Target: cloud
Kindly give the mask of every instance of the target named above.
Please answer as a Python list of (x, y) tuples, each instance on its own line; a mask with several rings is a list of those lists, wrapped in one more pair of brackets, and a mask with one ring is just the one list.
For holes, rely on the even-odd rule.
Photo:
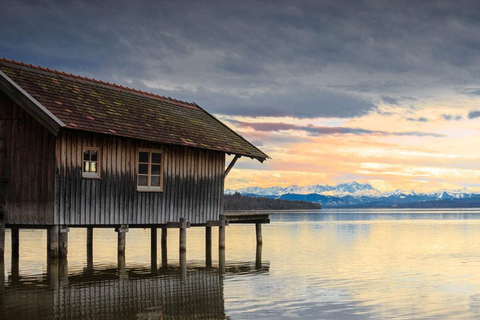
[(468, 117), (470, 119), (472, 119), (480, 117), (480, 110), (473, 110), (469, 112)]
[(459, 115), (443, 114), (442, 113), (442, 118), (447, 121), (459, 121), (463, 120), (463, 116)]
[(408, 121), (417, 122), (428, 122), (429, 120), (427, 118), (423, 117), (411, 118), (413, 117), (409, 117), (405, 119)]
[(0, 1), (0, 11), (10, 13), (2, 18), (0, 50), (6, 57), (119, 83), (198, 103), (214, 113), (259, 116), (332, 117), (358, 117), (376, 110), (376, 100), (396, 106), (403, 104), (407, 96), (414, 100), (425, 99), (452, 86), (469, 88), (471, 94), (477, 94), (480, 86), (480, 43), (477, 36), (480, 20), (470, 17), (480, 9), (475, 1), (442, 2), (340, 1), (306, 1), (293, 4), (288, 0), (268, 1), (155, 1), (151, 0), (127, 1), (38, 1)]
[(347, 134), (360, 135), (375, 135), (386, 136), (390, 135), (395, 136), (409, 136), (428, 137), (426, 136), (435, 137), (446, 137), (442, 134), (415, 131), (399, 132), (391, 132), (358, 128), (338, 127), (323, 127), (310, 125), (306, 126), (302, 126), (285, 123), (274, 123), (270, 122), (256, 123), (252, 123), (230, 120), (231, 123), (241, 128), (250, 128), (256, 131), (271, 132), (286, 131), (293, 130), (305, 132), (312, 136), (329, 135), (343, 135)]

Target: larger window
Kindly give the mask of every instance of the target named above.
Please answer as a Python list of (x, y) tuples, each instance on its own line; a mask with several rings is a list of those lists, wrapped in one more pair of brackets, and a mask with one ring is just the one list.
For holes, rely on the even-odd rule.
[(162, 191), (163, 187), (163, 155), (162, 151), (158, 150), (144, 149), (140, 149), (138, 153), (138, 165), (137, 188), (138, 191)]

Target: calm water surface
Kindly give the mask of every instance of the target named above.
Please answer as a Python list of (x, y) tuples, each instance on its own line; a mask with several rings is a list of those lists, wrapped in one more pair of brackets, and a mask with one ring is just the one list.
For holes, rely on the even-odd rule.
[[(149, 230), (131, 229), (127, 236), (127, 250), (125, 260), (118, 260), (116, 252), (116, 233), (109, 229), (95, 229), (93, 267), (88, 265), (85, 252), (86, 234), (85, 229), (70, 229), (68, 262), (52, 266), (46, 259), (46, 232), (41, 230), (20, 230), (20, 261), (16, 264), (7, 248), (5, 260), (5, 288), (0, 295), (0, 319), (267, 319), (480, 319), (480, 210), (326, 210), (308, 213), (287, 213), (271, 215), (272, 224), (263, 226), (263, 248), (256, 248), (255, 229), (253, 225), (232, 225), (227, 228), (226, 273), (221, 276), (218, 270), (217, 234), (214, 228), (213, 267), (205, 267), (204, 228), (192, 228), (188, 230), (187, 270), (180, 268), (178, 249), (178, 231), (169, 229), (168, 266), (162, 267), (160, 251), (156, 267), (151, 264)], [(10, 247), (10, 238), (7, 230), (6, 247)]]

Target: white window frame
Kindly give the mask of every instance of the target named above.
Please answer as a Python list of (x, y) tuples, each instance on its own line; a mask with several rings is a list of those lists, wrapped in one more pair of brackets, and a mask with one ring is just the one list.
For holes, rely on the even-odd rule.
[[(83, 178), (92, 179), (101, 179), (101, 149), (98, 147), (83, 147), (82, 153), (81, 158), (82, 156), (82, 176)], [(97, 153), (97, 161), (96, 159), (97, 172), (88, 172), (84, 171), (84, 168), (85, 162), (93, 162), (90, 160), (86, 160), (84, 159), (84, 155), (85, 151), (96, 151)]]
[[(163, 192), (163, 188), (164, 166), (164, 154), (163, 150), (159, 149), (153, 149), (139, 148), (137, 152), (136, 171), (137, 187), (137, 191), (142, 192)], [(152, 175), (151, 171), (152, 163), (152, 153), (157, 153), (161, 154), (160, 167), (160, 187), (155, 186), (151, 186), (151, 181)], [(140, 157), (140, 152), (148, 152), (148, 174), (147, 175), (139, 173)], [(140, 175), (147, 176), (148, 178), (147, 186), (139, 186), (138, 184)], [(142, 162), (142, 164), (147, 164), (147, 163)]]

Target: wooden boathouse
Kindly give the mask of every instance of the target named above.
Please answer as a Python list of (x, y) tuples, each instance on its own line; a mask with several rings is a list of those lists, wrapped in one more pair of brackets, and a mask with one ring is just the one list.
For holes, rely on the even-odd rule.
[[(205, 226), (207, 246), (211, 243), (211, 226), (220, 226), (219, 247), (225, 246), (223, 204), (224, 179), (239, 157), (248, 157), (263, 162), (268, 156), (196, 104), (189, 103), (104, 82), (5, 59), (0, 59), (0, 252), (3, 257), (5, 228), (12, 228), (12, 254), (18, 254), (18, 228), (48, 228), (48, 250), (51, 257), (66, 257), (68, 248), (68, 230), (72, 227), (88, 227), (87, 246), (92, 246), (93, 227), (112, 227), (118, 232), (118, 249), (121, 254), (125, 249), (125, 233), (130, 227), (152, 228), (152, 245), (156, 251), (157, 228), (162, 228), (162, 246), (166, 240), (167, 228), (180, 228), (180, 249), (185, 250), (186, 228), (193, 226)], [(226, 155), (235, 156), (226, 169)], [(269, 222), (266, 218), (255, 222)]]

